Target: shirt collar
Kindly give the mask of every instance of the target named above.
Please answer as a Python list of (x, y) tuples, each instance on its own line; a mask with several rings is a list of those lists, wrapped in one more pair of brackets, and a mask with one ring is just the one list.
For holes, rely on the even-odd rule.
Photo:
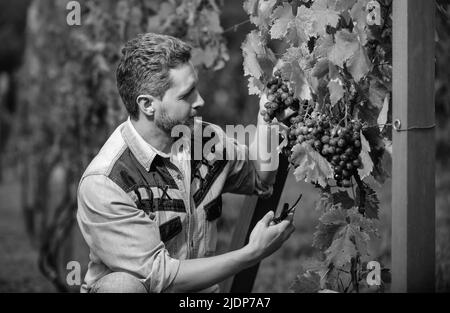
[[(167, 154), (157, 149), (143, 139), (143, 138), (137, 131), (133, 125), (129, 116), (122, 129), (122, 135), (127, 145), (140, 164), (148, 171), (149, 171), (152, 163), (156, 156), (160, 156), (162, 158), (170, 158), (171, 154)], [(187, 140), (187, 144), (183, 145), (187, 151), (185, 152), (189, 152), (189, 143)]]

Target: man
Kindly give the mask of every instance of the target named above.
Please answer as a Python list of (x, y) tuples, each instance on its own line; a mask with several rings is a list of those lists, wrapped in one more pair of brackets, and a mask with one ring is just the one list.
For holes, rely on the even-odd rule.
[[(221, 214), (221, 193), (226, 192), (249, 194), (270, 195), (275, 171), (261, 170), (260, 158), (251, 159), (248, 149), (225, 136), (216, 125), (195, 122), (194, 118), (204, 102), (196, 88), (198, 77), (190, 61), (190, 47), (176, 38), (148, 33), (128, 42), (122, 51), (123, 55), (116, 73), (118, 90), (129, 114), (129, 119), (117, 128), (85, 171), (79, 184), (77, 218), (82, 233), (90, 249), (90, 264), (82, 288), (83, 292), (155, 292), (218, 291), (217, 283), (254, 264), (276, 251), (293, 232), (292, 217), (276, 225), (272, 224), (273, 212), (269, 212), (253, 229), (248, 244), (241, 249), (214, 257), (217, 239), (217, 220)], [(174, 149), (175, 141), (181, 139), (172, 137), (172, 131), (180, 124), (194, 130), (200, 127), (210, 126), (220, 135), (221, 141), (217, 146), (223, 150), (224, 158), (209, 159), (202, 156), (200, 160), (190, 159), (192, 144), (200, 139), (187, 140), (179, 149)], [(258, 139), (252, 150), (267, 149), (267, 140)], [(264, 132), (269, 130), (268, 125), (258, 128)], [(230, 143), (234, 151), (225, 151)]]

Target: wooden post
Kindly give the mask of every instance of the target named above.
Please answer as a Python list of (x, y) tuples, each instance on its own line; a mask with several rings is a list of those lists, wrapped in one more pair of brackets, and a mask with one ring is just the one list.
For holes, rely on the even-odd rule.
[[(268, 199), (260, 199), (256, 196), (247, 196), (240, 211), (240, 215), (238, 219), (238, 223), (235, 228), (230, 246), (230, 251), (238, 249), (245, 245), (248, 242), (250, 234), (257, 222), (270, 210), (276, 210), (281, 196), (288, 173), (288, 167), (289, 163), (286, 157), (280, 154), (280, 161), (272, 196)], [(258, 264), (239, 273), (233, 277), (225, 281), (221, 285), (221, 291), (223, 292), (240, 293), (251, 292), (254, 284), (259, 266), (259, 262)]]
[(435, 279), (435, 155), (434, 128), (426, 128), (435, 124), (434, 93), (434, 72), (435, 60), (434, 45), (435, 31), (434, 22), (435, 6), (434, 1), (414, 0), (393, 0), (393, 120), (398, 119), (401, 123), (401, 129), (415, 128), (408, 131), (393, 131), (392, 206), (392, 292), (433, 292)]

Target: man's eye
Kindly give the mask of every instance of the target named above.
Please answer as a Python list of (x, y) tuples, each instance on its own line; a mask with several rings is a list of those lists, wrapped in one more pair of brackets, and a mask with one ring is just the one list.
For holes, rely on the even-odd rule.
[(189, 98), (193, 93), (195, 89), (192, 89), (192, 90), (180, 98), (180, 99), (184, 99), (182, 100)]

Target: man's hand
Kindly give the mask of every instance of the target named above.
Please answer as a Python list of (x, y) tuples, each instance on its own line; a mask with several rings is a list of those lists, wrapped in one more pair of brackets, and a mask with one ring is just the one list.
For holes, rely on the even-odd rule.
[(274, 215), (274, 211), (269, 211), (255, 226), (250, 235), (249, 242), (245, 248), (249, 250), (252, 256), (259, 261), (260, 260), (270, 255), (279, 249), (282, 245), (290, 236), (294, 232), (295, 228), (293, 224), (292, 225), (293, 213), (289, 214), (287, 218), (278, 224), (274, 225), (273, 223)]

